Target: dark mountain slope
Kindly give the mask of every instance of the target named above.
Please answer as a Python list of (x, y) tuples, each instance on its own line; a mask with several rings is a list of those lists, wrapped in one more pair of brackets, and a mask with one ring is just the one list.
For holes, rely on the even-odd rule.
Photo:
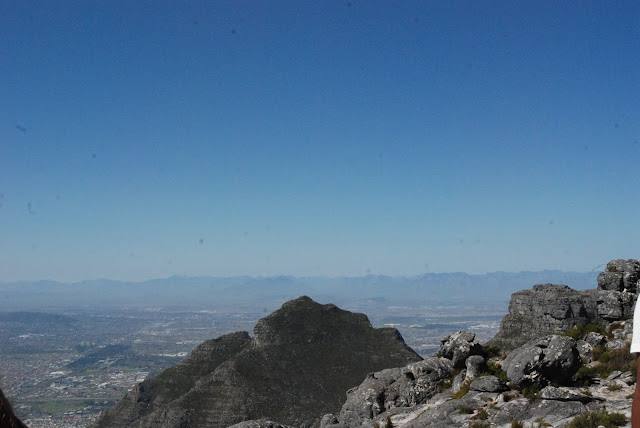
[(198, 380), (212, 373), (222, 363), (236, 354), (250, 343), (251, 339), (245, 331), (222, 336), (216, 339), (206, 341), (194, 349), (191, 355), (177, 365), (169, 368), (156, 376), (137, 385), (119, 402), (102, 415), (95, 424), (99, 426), (122, 427), (129, 426), (139, 419), (143, 418), (166, 405), (179, 398), (190, 390)]
[(27, 426), (20, 421), (14, 414), (11, 406), (1, 390), (0, 391), (0, 428), (27, 428)]

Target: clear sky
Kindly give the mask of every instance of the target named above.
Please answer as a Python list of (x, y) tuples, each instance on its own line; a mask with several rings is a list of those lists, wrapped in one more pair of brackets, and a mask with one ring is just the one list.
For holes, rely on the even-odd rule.
[(462, 271), (472, 273), (550, 269), (587, 271), (614, 258), (640, 258), (640, 3), (635, 0), (614, 2), (336, 1), (100, 1), (0, 1), (0, 280), (53, 279), (67, 281), (100, 278), (138, 280), (175, 275), (409, 275), (431, 272)]

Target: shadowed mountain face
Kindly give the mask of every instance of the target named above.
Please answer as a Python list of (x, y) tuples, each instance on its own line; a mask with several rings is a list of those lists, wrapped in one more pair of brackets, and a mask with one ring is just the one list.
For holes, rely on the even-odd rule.
[(8, 401), (0, 389), (0, 428), (27, 428), (14, 414), (12, 409)]
[(305, 296), (283, 304), (282, 308), (257, 323), (253, 340), (246, 332), (234, 333), (203, 343), (183, 362), (138, 385), (122, 400), (102, 415), (93, 426), (103, 428), (120, 427), (225, 427), (244, 420), (266, 418), (290, 425), (317, 425), (324, 414), (340, 411), (347, 390), (360, 384), (368, 373), (421, 360), (419, 356), (405, 344), (397, 330), (390, 328), (374, 329), (365, 315), (344, 311), (333, 305), (320, 305)]

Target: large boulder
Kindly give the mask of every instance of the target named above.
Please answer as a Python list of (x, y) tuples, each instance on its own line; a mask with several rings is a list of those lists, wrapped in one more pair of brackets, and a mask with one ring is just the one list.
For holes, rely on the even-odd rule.
[(608, 322), (632, 318), (634, 305), (636, 299), (636, 295), (627, 291), (599, 290), (593, 290), (589, 293), (596, 302), (597, 314), (596, 321), (602, 320)]
[(369, 374), (365, 380), (356, 388), (347, 391), (347, 399), (340, 413), (339, 422), (347, 426), (358, 426), (367, 421), (373, 419), (387, 410), (399, 407), (409, 407), (423, 403), (438, 392), (442, 383), (453, 375), (453, 366), (450, 359), (434, 357), (425, 360), (410, 364), (402, 368), (389, 369)]
[(502, 363), (502, 367), (512, 385), (518, 388), (522, 388), (532, 384), (546, 385), (552, 382), (562, 384), (570, 379), (581, 366), (581, 360), (574, 340), (569, 337), (554, 335), (532, 341), (509, 353)]
[(466, 368), (465, 379), (470, 381), (474, 379), (480, 375), (487, 368), (485, 358), (479, 355), (472, 355), (467, 358), (465, 362)]
[(620, 259), (609, 261), (604, 272), (599, 273), (597, 280), (599, 290), (626, 291), (636, 293), (638, 281), (640, 278), (640, 261), (633, 259), (626, 260)]
[(497, 376), (489, 375), (480, 377), (472, 381), (470, 385), (470, 390), (474, 391), (487, 392), (500, 392), (505, 391), (508, 389), (505, 383), (496, 377)]
[(481, 353), (482, 349), (480, 344), (475, 339), (475, 333), (464, 331), (458, 331), (458, 332), (450, 334), (441, 340), (441, 345), (436, 355), (445, 358), (450, 359), (456, 368), (461, 368), (465, 367), (465, 362), (468, 357), (472, 355), (477, 355)]

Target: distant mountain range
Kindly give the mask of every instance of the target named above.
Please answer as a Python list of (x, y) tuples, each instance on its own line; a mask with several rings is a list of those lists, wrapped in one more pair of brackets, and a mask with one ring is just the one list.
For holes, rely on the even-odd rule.
[(249, 307), (274, 308), (286, 301), (302, 295), (307, 295), (318, 301), (330, 302), (345, 305), (366, 300), (384, 304), (400, 304), (425, 305), (444, 304), (493, 303), (508, 302), (512, 293), (539, 283), (566, 284), (577, 290), (597, 288), (597, 272), (568, 272), (553, 270), (518, 272), (494, 272), (480, 275), (463, 273), (431, 273), (408, 277), (395, 277), (379, 275), (371, 275), (359, 277), (296, 277), (290, 276), (256, 277), (243, 276), (233, 277), (189, 277), (177, 276), (140, 282), (118, 281), (103, 279), (71, 283), (46, 281), (0, 282), (0, 311), (31, 310), (49, 310), (95, 308), (141, 308), (157, 307), (178, 309), (205, 310), (220, 307), (243, 309)]

